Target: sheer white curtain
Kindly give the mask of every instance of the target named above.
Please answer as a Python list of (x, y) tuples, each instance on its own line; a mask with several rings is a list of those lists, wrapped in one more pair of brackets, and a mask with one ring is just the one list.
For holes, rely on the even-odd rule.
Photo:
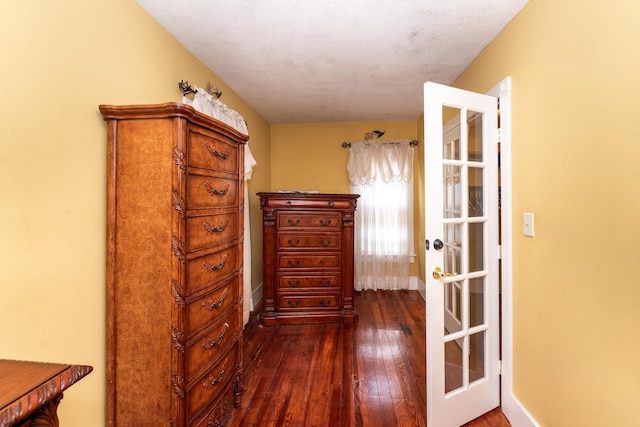
[(205, 90), (194, 85), (193, 87), (196, 92), (192, 100), (186, 97), (183, 97), (183, 103), (190, 105), (197, 111), (201, 112), (225, 123), (248, 136), (247, 127), (243, 117), (236, 111), (232, 109), (205, 91)]
[(351, 144), (347, 168), (349, 176), (352, 193), (360, 194), (355, 220), (355, 290), (400, 289), (409, 289), (409, 266), (412, 253), (413, 215), (413, 163), (414, 151), (408, 140), (389, 143), (376, 142), (368, 143), (359, 142)]
[(254, 304), (252, 296), (252, 269), (251, 260), (250, 217), (248, 187), (248, 182), (252, 176), (252, 171), (257, 163), (251, 152), (248, 141), (244, 152), (244, 243), (244, 253), (243, 257), (244, 261), (243, 280), (244, 284), (243, 295), (243, 325), (247, 324), (250, 318), (250, 314), (254, 309)]

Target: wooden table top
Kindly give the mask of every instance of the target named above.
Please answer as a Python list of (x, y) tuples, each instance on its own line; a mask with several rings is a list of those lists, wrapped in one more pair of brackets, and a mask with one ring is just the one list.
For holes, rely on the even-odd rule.
[(63, 391), (91, 372), (93, 368), (88, 366), (26, 361), (8, 360), (0, 359), (0, 427), (16, 424), (24, 420), (62, 394)]

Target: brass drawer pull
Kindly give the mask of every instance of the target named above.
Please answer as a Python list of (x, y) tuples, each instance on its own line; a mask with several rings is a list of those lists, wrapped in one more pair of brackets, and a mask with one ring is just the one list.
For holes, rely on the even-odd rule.
[(289, 239), (288, 242), (289, 246), (296, 247), (299, 245), (300, 241), (301, 240), (296, 240), (294, 243), (293, 241)]
[(325, 241), (321, 239), (319, 242), (322, 247), (327, 247), (331, 246), (332, 241), (330, 240)]
[(294, 282), (293, 282), (290, 280), (287, 281), (287, 282), (290, 288), (291, 287), (297, 287), (301, 281), (297, 280)]
[(223, 195), (227, 194), (230, 188), (230, 186), (228, 183), (224, 188), (220, 189), (213, 188), (210, 183), (208, 183), (208, 182), (204, 184), (207, 191), (208, 192), (212, 195)]
[(209, 143), (206, 143), (206, 148), (209, 153), (213, 156), (218, 157), (224, 160), (228, 158), (229, 154), (228, 153), (224, 153), (218, 152), (214, 147), (213, 149)]
[(319, 280), (318, 282), (320, 286), (327, 287), (331, 285), (331, 280), (325, 280), (327, 281)]
[(288, 265), (291, 267), (296, 267), (300, 265), (300, 260), (295, 260), (295, 262), (294, 262), (291, 260), (287, 260)]
[(329, 306), (331, 304), (331, 300), (319, 300), (320, 305), (323, 306)]
[(297, 218), (295, 221), (291, 219), (287, 219), (289, 220), (287, 221), (290, 227), (291, 226), (297, 226), (300, 222), (299, 218), (298, 220)]
[(210, 340), (205, 339), (203, 343), (203, 347), (207, 350), (213, 349), (214, 348), (218, 346), (222, 343), (226, 333), (229, 328), (229, 324), (225, 323), (221, 333), (220, 334), (217, 340), (216, 339)]
[(319, 220), (321, 226), (326, 227), (332, 224), (332, 220), (330, 219), (326, 221), (322, 219)]
[(215, 270), (220, 270), (225, 266), (227, 261), (227, 257), (225, 255), (225, 258), (218, 264), (212, 263), (209, 265), (207, 265), (207, 262), (203, 262), (203, 265), (206, 270), (210, 272), (217, 271)]
[(222, 308), (224, 302), (227, 294), (228, 292), (228, 288), (225, 288), (220, 298), (217, 302), (215, 301), (207, 301), (203, 302), (202, 306), (208, 311), (213, 311), (211, 310)]
[(294, 301), (288, 300), (287, 302), (290, 307), (295, 307), (299, 305), (300, 303), (300, 301), (298, 300)]
[(220, 227), (213, 226), (209, 223), (207, 222), (203, 223), (203, 225), (206, 231), (210, 233), (217, 233), (225, 231), (225, 230), (228, 226), (228, 220), (225, 224), (218, 226)]
[(226, 359), (222, 369), (218, 377), (214, 378), (209, 377), (203, 385), (204, 388), (209, 389), (223, 381), (226, 374), (227, 367), (228, 363), (228, 359)]

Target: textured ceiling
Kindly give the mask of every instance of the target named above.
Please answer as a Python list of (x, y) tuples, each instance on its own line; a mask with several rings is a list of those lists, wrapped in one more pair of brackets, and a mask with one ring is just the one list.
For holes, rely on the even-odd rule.
[(240, 96), (271, 123), (356, 121), (416, 120), (423, 113), (423, 82), (451, 83), (518, 12), (528, 0), (199, 0), (136, 0), (142, 7)]

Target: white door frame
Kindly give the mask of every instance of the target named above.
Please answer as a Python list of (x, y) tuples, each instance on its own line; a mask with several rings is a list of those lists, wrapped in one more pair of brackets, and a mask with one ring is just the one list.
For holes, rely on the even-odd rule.
[(500, 128), (499, 132), (500, 148), (501, 226), (501, 256), (502, 272), (501, 276), (502, 288), (502, 307), (501, 311), (502, 319), (501, 337), (502, 347), (501, 409), (514, 427), (541, 427), (516, 397), (513, 392), (513, 288), (512, 265), (513, 260), (512, 247), (513, 228), (512, 197), (512, 165), (511, 161), (512, 145), (511, 76), (504, 79), (487, 93), (500, 99)]

